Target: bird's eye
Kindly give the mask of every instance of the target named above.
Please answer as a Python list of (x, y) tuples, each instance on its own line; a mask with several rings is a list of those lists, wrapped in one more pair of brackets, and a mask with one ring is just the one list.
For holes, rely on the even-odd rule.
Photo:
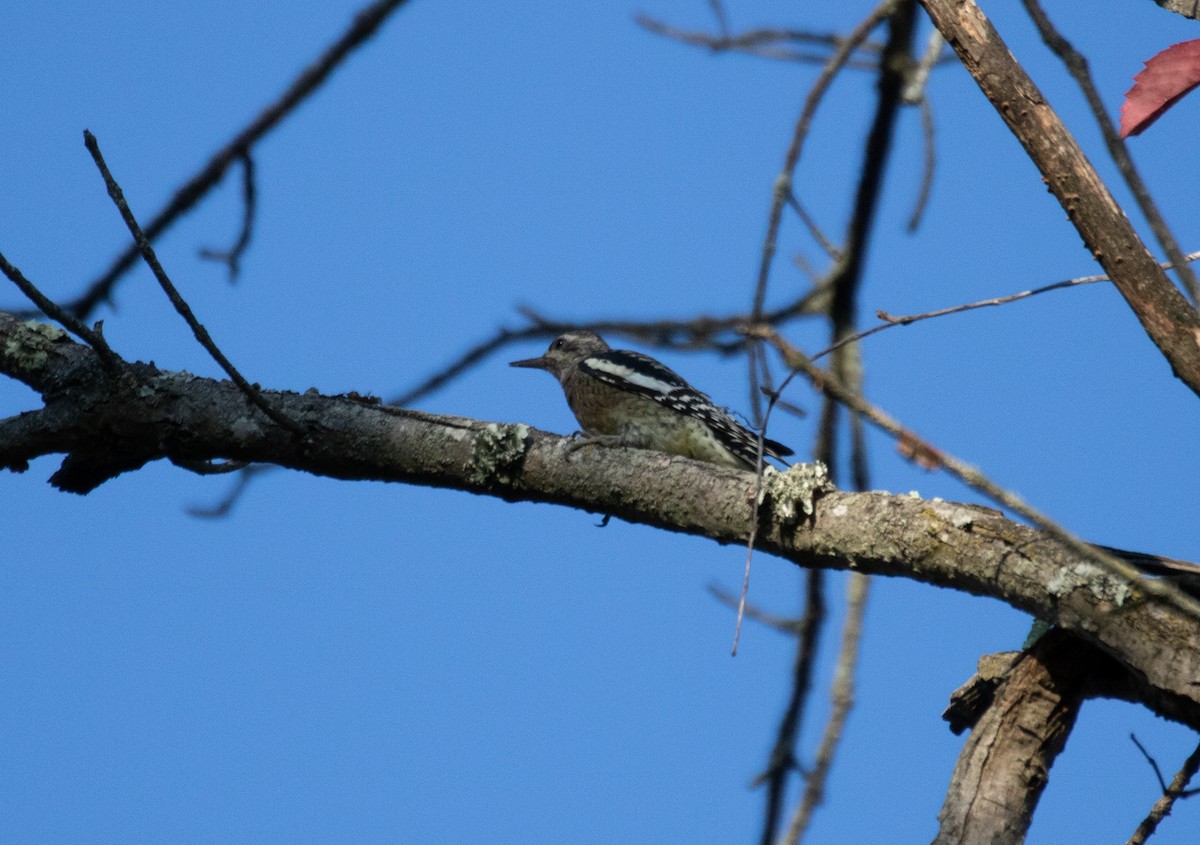
[(559, 336), (552, 344), (552, 349), (562, 349), (565, 345), (565, 340)]

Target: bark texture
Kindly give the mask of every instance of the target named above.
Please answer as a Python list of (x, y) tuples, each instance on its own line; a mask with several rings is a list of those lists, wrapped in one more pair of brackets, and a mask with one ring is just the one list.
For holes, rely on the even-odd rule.
[(1092, 670), (1103, 671), (1105, 658), (1089, 646), (1061, 630), (1053, 630), (1015, 661), (991, 704), (978, 720), (957, 762), (939, 819), (942, 824), (934, 844), (981, 843), (988, 845), (1012, 845), (1023, 842), (1056, 756), (1062, 751), (1090, 685)]

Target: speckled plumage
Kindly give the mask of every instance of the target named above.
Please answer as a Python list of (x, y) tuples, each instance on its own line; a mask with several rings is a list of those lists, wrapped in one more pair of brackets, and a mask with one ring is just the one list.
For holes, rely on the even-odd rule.
[[(655, 450), (727, 466), (752, 469), (757, 465), (758, 437), (669, 368), (648, 356), (625, 350), (614, 350), (594, 332), (582, 330), (566, 332), (554, 340), (543, 357), (512, 362), (512, 366), (545, 369), (560, 381), (569, 404), (585, 434), (594, 442)], [(792, 454), (790, 449), (770, 439), (764, 441), (764, 454), (776, 459)]]

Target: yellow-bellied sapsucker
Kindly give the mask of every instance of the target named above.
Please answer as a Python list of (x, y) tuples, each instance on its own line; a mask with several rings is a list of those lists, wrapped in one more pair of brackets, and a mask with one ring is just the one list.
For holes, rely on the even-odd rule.
[[(587, 438), (579, 445), (596, 444), (651, 449), (713, 463), (746, 469), (757, 467), (758, 435), (737, 422), (726, 410), (714, 404), (709, 397), (693, 388), (672, 370), (652, 358), (633, 351), (611, 349), (596, 333), (585, 330), (568, 331), (553, 340), (544, 356), (511, 362), (510, 366), (543, 369), (554, 375), (561, 383), (568, 402)], [(793, 451), (770, 439), (764, 440), (764, 454), (777, 460)]]

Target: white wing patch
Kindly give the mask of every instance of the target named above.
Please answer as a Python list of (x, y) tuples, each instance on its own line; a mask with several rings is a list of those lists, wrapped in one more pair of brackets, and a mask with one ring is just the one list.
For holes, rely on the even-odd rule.
[(585, 360), (583, 364), (588, 370), (606, 375), (614, 383), (625, 383), (634, 385), (649, 392), (665, 395), (682, 386), (681, 383), (668, 381), (649, 373), (606, 358), (592, 357)]

